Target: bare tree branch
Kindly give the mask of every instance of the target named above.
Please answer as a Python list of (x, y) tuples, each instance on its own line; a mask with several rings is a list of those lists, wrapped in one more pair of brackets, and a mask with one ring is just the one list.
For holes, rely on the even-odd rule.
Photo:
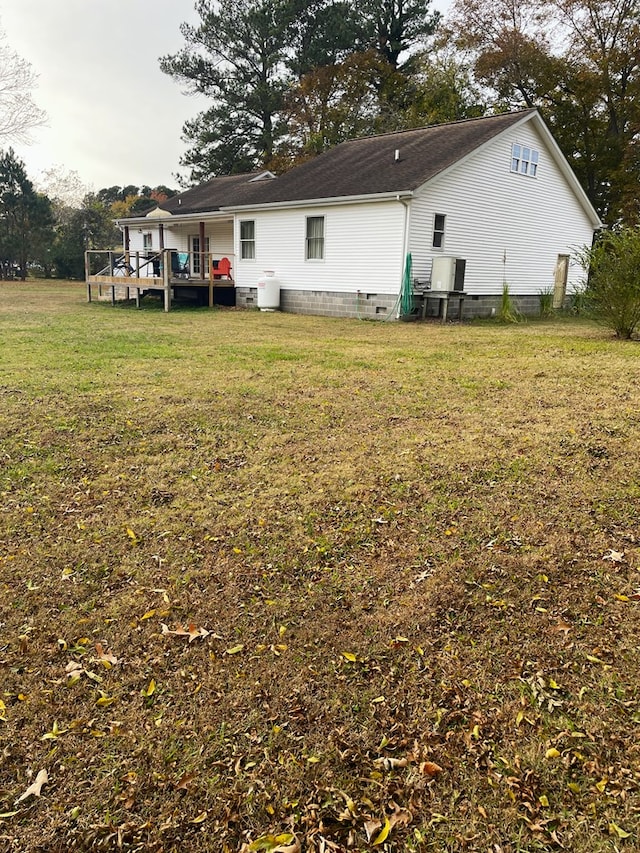
[(8, 142), (17, 142), (29, 144), (31, 142), (30, 131), (46, 123), (47, 119), (46, 113), (36, 105), (32, 98), (32, 91), (37, 85), (37, 77), (30, 64), (8, 46), (4, 32), (0, 31), (0, 144)]

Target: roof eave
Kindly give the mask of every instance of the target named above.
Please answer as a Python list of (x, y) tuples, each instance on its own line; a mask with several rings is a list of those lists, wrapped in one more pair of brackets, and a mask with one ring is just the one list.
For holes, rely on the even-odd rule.
[(402, 189), (383, 193), (362, 194), (358, 195), (292, 200), (285, 201), (222, 206), (221, 210), (227, 212), (241, 212), (255, 210), (268, 210), (288, 208), (315, 207), (330, 205), (334, 206), (348, 204), (372, 202), (397, 201), (404, 199), (409, 199), (413, 197), (413, 190)]
[(127, 225), (132, 225), (139, 226), (155, 224), (166, 224), (171, 225), (196, 221), (200, 221), (204, 218), (208, 219), (217, 218), (228, 218), (228, 213), (224, 213), (222, 207), (221, 209), (185, 214), (171, 214), (167, 216), (115, 219), (115, 223), (120, 227)]

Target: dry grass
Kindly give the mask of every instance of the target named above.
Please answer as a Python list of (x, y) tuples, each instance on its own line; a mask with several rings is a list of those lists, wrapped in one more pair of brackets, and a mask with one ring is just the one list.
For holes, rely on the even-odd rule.
[[(610, 851), (636, 848), (639, 833), (638, 552), (640, 373), (637, 344), (613, 342), (588, 323), (558, 321), (511, 327), (364, 323), (251, 312), (136, 309), (84, 304), (81, 285), (0, 286), (0, 739), (0, 849), (11, 851), (226, 851), (278, 849), (422, 851)], [(208, 630), (206, 638), (162, 634), (162, 623)], [(17, 801), (43, 768), (49, 774), (40, 796)]]

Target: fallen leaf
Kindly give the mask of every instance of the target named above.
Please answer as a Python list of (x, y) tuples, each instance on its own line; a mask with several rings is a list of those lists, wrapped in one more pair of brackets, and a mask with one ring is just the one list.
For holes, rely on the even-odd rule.
[(300, 853), (301, 849), (300, 843), (296, 836), (294, 836), (292, 844), (280, 844), (272, 850), (272, 853)]
[(203, 811), (195, 818), (190, 822), (193, 824), (199, 824), (205, 821), (208, 815), (208, 811)]
[(231, 648), (227, 649), (225, 653), (229, 655), (233, 655), (238, 653), (242, 651), (244, 649), (244, 645), (243, 644), (239, 644)]
[(105, 664), (111, 665), (115, 665), (119, 663), (118, 658), (111, 654), (105, 651), (101, 643), (97, 642), (95, 646), (96, 651), (97, 659)]
[(156, 688), (156, 682), (152, 678), (147, 688), (141, 690), (142, 695), (147, 698), (151, 697), (154, 693)]
[(631, 837), (631, 833), (628, 832), (613, 822), (610, 822), (608, 827), (609, 835), (616, 835), (618, 838), (622, 839)]
[(198, 638), (203, 639), (208, 636), (211, 632), (204, 628), (197, 628), (193, 623), (189, 623), (188, 630), (178, 623), (172, 631), (165, 623), (161, 623), (162, 635), (174, 635), (188, 638), (189, 643)]
[(357, 656), (354, 654), (350, 652), (342, 652), (342, 656), (348, 661), (354, 663), (357, 661)]
[(191, 781), (196, 778), (196, 773), (184, 773), (180, 780), (175, 784), (176, 790), (188, 790), (188, 787)]
[(429, 776), (434, 777), (444, 770), (441, 766), (434, 762), (429, 761), (425, 761), (420, 764), (420, 769), (424, 774)]
[(545, 756), (547, 759), (551, 759), (559, 757), (561, 753), (554, 747), (552, 747), (546, 750)]
[(41, 797), (41, 789), (44, 784), (48, 782), (48, 774), (46, 769), (41, 769), (37, 775), (35, 780), (15, 802), (16, 805), (30, 796), (34, 796)]
[(387, 770), (402, 768), (406, 767), (409, 761), (405, 758), (400, 759), (388, 757), (381, 757), (374, 760), (373, 762), (376, 766), (381, 767)]
[(610, 549), (601, 559), (606, 560), (616, 563), (620, 563), (624, 561), (625, 556), (625, 552), (620, 552)]
[(408, 826), (413, 820), (413, 814), (407, 808), (402, 808), (395, 803), (393, 803), (394, 807), (394, 812), (389, 818), (389, 822), (392, 830), (396, 826)]
[(276, 836), (269, 834), (264, 835), (253, 841), (248, 848), (249, 851), (266, 851), (266, 853), (300, 853), (301, 848), (300, 843), (295, 835), (288, 833), (283, 833)]
[(46, 733), (42, 736), (41, 740), (48, 740), (57, 738), (69, 730), (64, 730), (59, 728), (57, 721), (54, 721), (53, 726), (51, 731)]
[(389, 820), (385, 815), (385, 820), (384, 825), (379, 833), (376, 838), (372, 842), (374, 846), (381, 844), (386, 840), (392, 828)]
[(382, 826), (382, 822), (376, 819), (371, 819), (364, 822), (364, 827), (367, 837), (367, 841), (371, 841), (374, 835)]

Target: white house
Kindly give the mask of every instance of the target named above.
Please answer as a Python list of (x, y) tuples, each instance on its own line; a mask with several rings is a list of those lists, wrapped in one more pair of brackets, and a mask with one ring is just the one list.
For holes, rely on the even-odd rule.
[(339, 316), (395, 317), (408, 253), (412, 258), (412, 285), (425, 313), (436, 313), (452, 299), (465, 317), (489, 315), (498, 303), (505, 283), (523, 311), (537, 312), (540, 292), (553, 289), (557, 306), (577, 285), (582, 271), (572, 263), (577, 248), (590, 243), (601, 222), (536, 109), (347, 141), (276, 178), (269, 173), (220, 177), (169, 200), (143, 218), (120, 220), (129, 254), (172, 248), (188, 257), (186, 270), (192, 282), (208, 278), (211, 259), (230, 258), (236, 305), (255, 305), (258, 282), (269, 269), (280, 287), (280, 303), (282, 310)]

